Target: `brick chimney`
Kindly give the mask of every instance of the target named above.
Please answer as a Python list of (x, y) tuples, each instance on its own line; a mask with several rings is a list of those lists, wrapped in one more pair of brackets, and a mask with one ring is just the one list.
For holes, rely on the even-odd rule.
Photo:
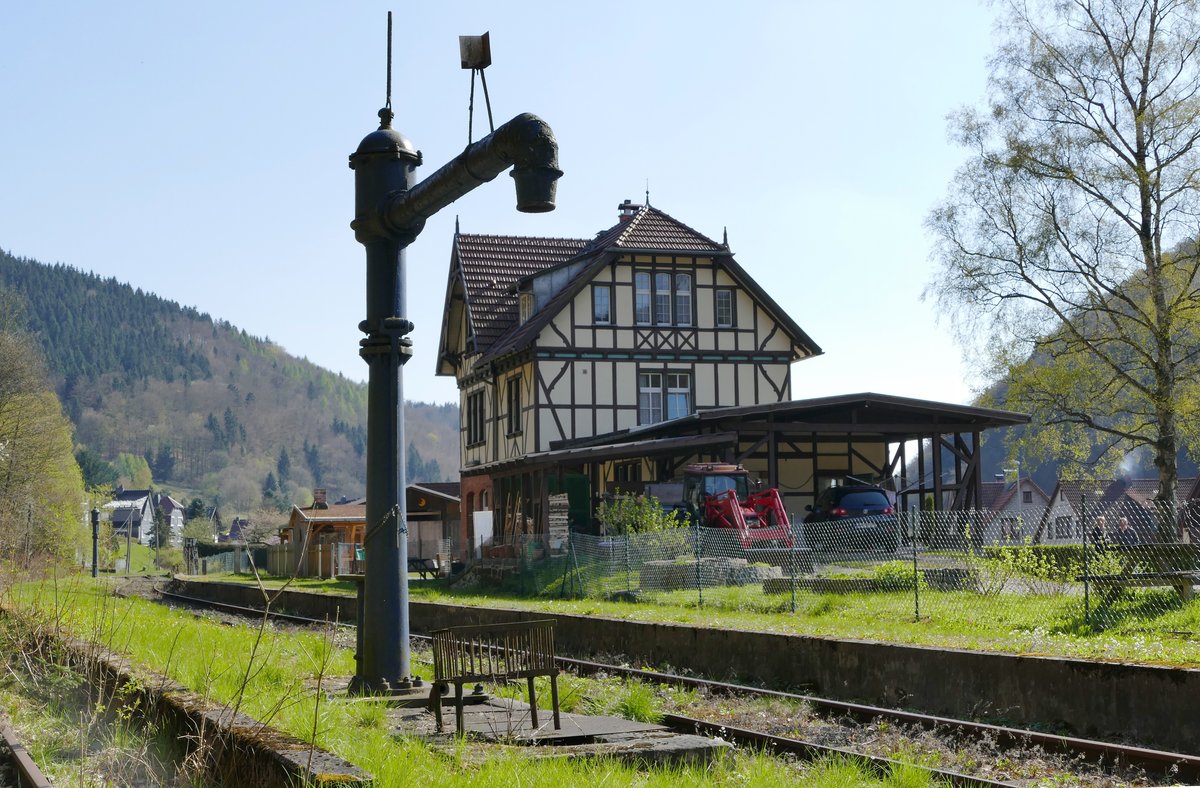
[(313, 503), (313, 509), (328, 509), (327, 498), (327, 490), (324, 488), (314, 488), (313, 493), (314, 500)]
[(641, 206), (632, 203), (631, 199), (625, 199), (619, 206), (619, 219), (622, 223), (627, 222), (633, 217)]

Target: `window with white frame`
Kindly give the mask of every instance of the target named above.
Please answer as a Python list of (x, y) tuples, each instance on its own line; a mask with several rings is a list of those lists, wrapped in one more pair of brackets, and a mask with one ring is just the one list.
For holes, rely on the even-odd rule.
[(527, 322), (534, 312), (534, 295), (531, 293), (519, 293), (519, 319), (521, 324)]
[(651, 277), (648, 271), (637, 271), (635, 275), (635, 322), (640, 325), (649, 325), (651, 321)]
[(654, 322), (658, 325), (670, 325), (672, 321), (671, 301), (672, 295), (672, 278), (670, 273), (660, 272), (654, 275)]
[(692, 326), (692, 275), (685, 273), (676, 273), (675, 278), (674, 298), (675, 324), (681, 326)]
[(666, 377), (666, 419), (672, 419), (687, 415), (692, 412), (691, 403), (691, 377), (689, 373), (681, 373), (667, 372)]
[(653, 272), (642, 270), (634, 273), (634, 322), (639, 325), (670, 325), (689, 326), (693, 324), (694, 279), (691, 273), (660, 271)]
[(733, 327), (735, 324), (735, 307), (734, 292), (732, 288), (719, 288), (715, 290), (715, 325), (718, 327)]
[(604, 284), (599, 286), (599, 284), (592, 287), (593, 307), (593, 319), (595, 324), (611, 324), (612, 320), (611, 306), (612, 296), (612, 290), (611, 285)]
[(639, 373), (639, 424), (652, 424), (662, 421), (663, 408), (662, 403), (662, 373)]
[(639, 424), (651, 424), (687, 415), (692, 412), (691, 374), (684, 372), (641, 372), (639, 376)]

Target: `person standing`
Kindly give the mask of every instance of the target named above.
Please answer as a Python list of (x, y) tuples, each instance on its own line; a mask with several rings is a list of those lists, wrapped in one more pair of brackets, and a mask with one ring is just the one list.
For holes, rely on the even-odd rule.
[(1132, 546), (1138, 544), (1138, 538), (1136, 533), (1130, 525), (1127, 517), (1121, 517), (1118, 522), (1118, 527), (1114, 537), (1114, 541), (1117, 545), (1124, 546)]

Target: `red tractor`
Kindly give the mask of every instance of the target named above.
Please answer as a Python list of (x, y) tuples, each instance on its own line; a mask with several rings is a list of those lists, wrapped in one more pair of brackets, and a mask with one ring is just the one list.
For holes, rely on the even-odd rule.
[(689, 510), (699, 517), (702, 526), (735, 529), (743, 549), (774, 547), (792, 548), (792, 537), (790, 523), (777, 489), (773, 488), (751, 492), (750, 474), (740, 465), (721, 464), (692, 464), (685, 467), (683, 483), (683, 501)]

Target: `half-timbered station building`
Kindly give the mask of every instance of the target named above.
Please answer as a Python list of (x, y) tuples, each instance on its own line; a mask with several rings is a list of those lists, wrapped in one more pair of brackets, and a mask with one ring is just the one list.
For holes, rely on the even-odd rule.
[[(468, 529), (473, 511), (492, 511), (496, 535), (546, 531), (550, 495), (568, 494), (572, 528), (589, 529), (592, 508), (603, 493), (671, 480), (690, 461), (740, 462), (782, 492), (787, 508), (799, 512), (823, 487), (852, 478), (898, 484), (902, 493), (929, 494), (962, 508), (978, 503), (981, 478), (976, 450), (981, 430), (1026, 421), (1018, 414), (871, 394), (793, 402), (793, 364), (822, 353), (821, 348), (737, 262), (726, 240), (718, 243), (654, 207), (623, 202), (617, 224), (589, 239), (454, 234), (436, 373), (455, 376), (460, 390), (463, 544), (473, 541)], [(924, 437), (946, 450), (924, 452), (920, 478), (892, 480), (906, 467), (905, 443)]]

